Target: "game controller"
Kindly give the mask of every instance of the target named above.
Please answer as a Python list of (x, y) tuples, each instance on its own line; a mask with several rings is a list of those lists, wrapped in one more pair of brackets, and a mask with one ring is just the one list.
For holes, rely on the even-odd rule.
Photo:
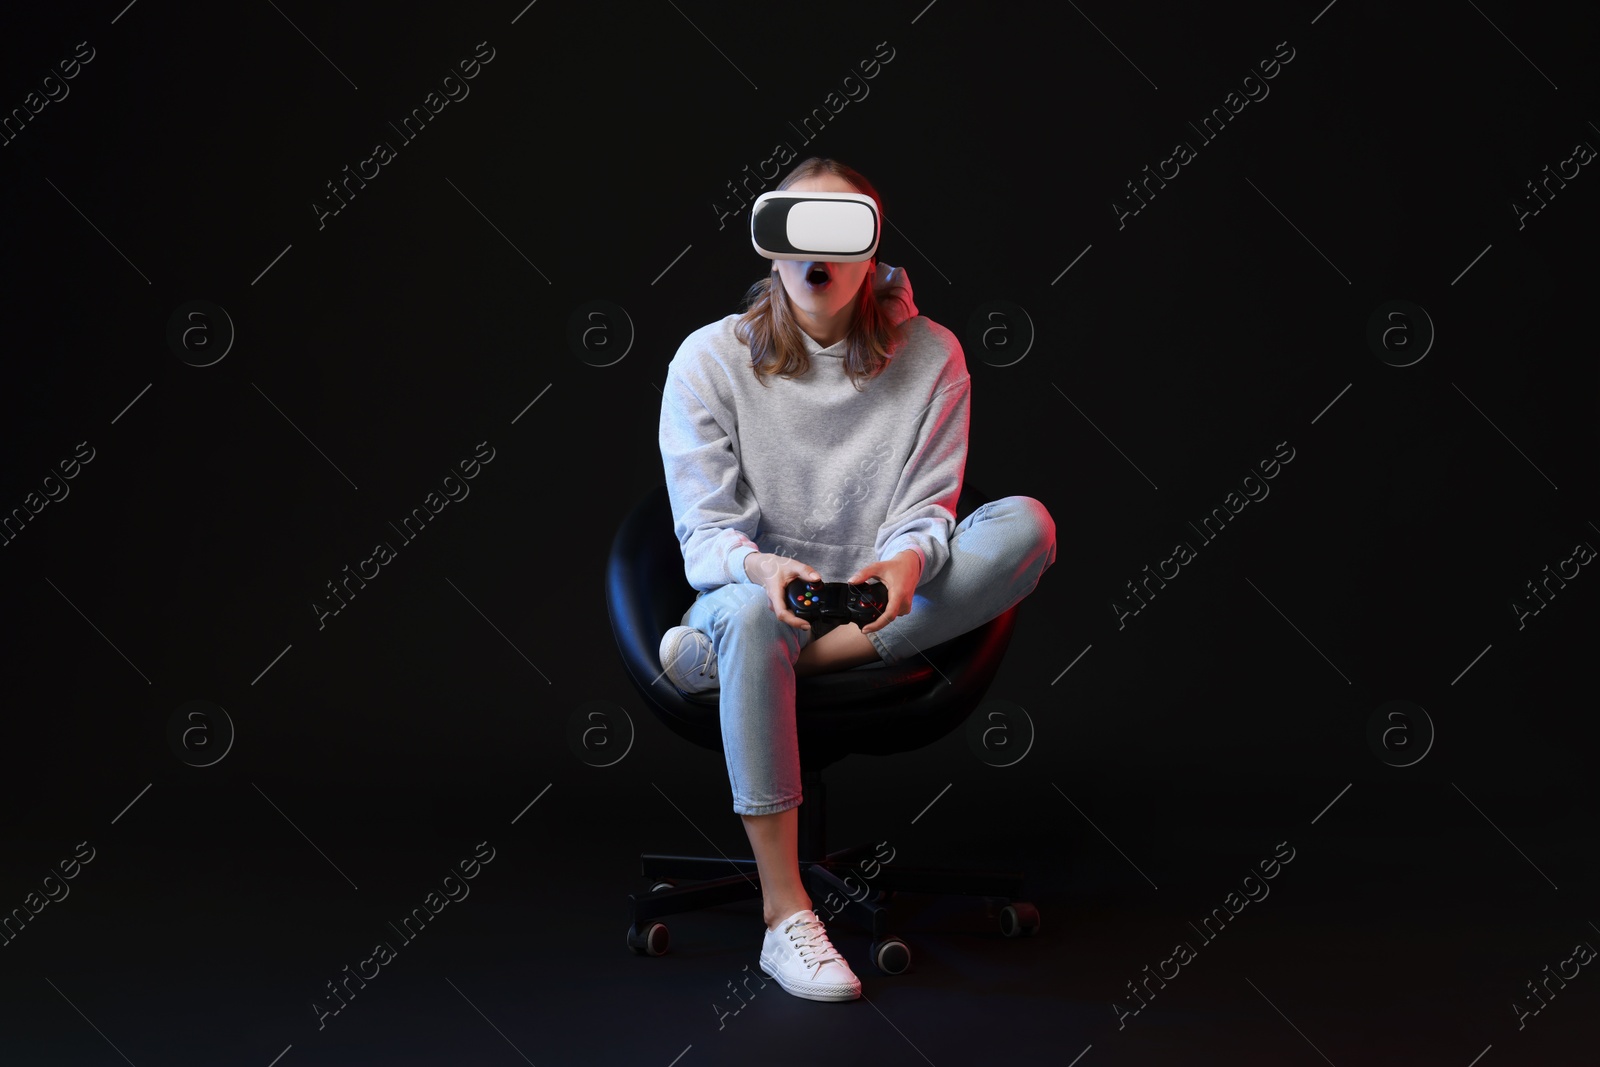
[(789, 610), (802, 619), (809, 621), (830, 620), (841, 624), (851, 622), (864, 626), (882, 615), (887, 606), (886, 587), (881, 583), (852, 584), (841, 582), (816, 582), (795, 578), (786, 588), (786, 599)]

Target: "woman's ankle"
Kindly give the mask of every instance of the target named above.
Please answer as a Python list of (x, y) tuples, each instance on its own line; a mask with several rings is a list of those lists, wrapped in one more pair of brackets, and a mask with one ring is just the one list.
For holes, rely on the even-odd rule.
[(780, 904), (774, 909), (765, 907), (763, 916), (765, 924), (769, 930), (775, 929), (779, 923), (799, 911), (813, 908), (813, 903), (808, 899), (802, 898), (801, 900)]

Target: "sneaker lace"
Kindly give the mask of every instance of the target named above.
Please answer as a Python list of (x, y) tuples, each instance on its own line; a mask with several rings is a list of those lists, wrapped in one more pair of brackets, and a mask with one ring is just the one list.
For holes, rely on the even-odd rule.
[(824, 963), (833, 960), (843, 963), (843, 958), (831, 944), (822, 922), (816, 919), (798, 920), (787, 928), (789, 940), (793, 943), (803, 963), (814, 971)]
[(690, 634), (685, 642), (679, 646), (676, 656), (676, 662), (681, 663), (687, 654), (690, 658), (689, 673), (712, 679), (716, 679), (716, 657), (708, 639), (698, 634)]
[(695, 665), (695, 672), (701, 675), (712, 679), (716, 679), (716, 657), (709, 640), (701, 639), (695, 641), (697, 655), (703, 655), (703, 659)]

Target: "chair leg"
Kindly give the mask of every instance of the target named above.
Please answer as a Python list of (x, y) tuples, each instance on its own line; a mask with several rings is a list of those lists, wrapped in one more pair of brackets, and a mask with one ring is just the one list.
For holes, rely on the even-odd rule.
[(1017, 872), (1005, 872), (937, 869), (884, 864), (872, 883), (875, 888), (927, 893), (939, 895), (964, 895), (990, 897), (1016, 898), (1021, 896), (1024, 875)]
[(804, 868), (803, 875), (817, 911), (835, 915), (847, 907), (850, 916), (871, 934), (873, 940), (880, 940), (887, 935), (888, 912), (886, 907), (857, 896), (861, 889), (859, 885), (853, 888), (827, 867), (821, 864), (814, 864)]
[(641, 869), (645, 878), (667, 877), (694, 880), (706, 880), (741, 871), (754, 876), (758, 869), (756, 859), (738, 857), (730, 858), (718, 857), (714, 858), (665, 854), (641, 854)]
[(872, 843), (864, 843), (838, 850), (827, 855), (825, 862), (832, 867), (848, 867), (859, 858), (867, 856), (877, 847)]
[(737, 874), (727, 877), (640, 894), (629, 894), (634, 924), (638, 926), (647, 921), (669, 915), (701, 910), (760, 896), (759, 879), (752, 875)]

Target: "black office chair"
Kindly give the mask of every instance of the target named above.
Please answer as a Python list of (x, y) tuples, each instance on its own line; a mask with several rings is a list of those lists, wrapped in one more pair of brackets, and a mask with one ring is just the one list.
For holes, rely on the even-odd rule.
[[(839, 903), (872, 934), (871, 961), (883, 974), (901, 973), (910, 966), (910, 948), (887, 932), (886, 900), (893, 891), (984, 897), (989, 916), (998, 915), (1000, 931), (1008, 937), (1037, 932), (1040, 917), (1032, 904), (1019, 901), (1023, 874), (914, 868), (873, 860), (871, 843), (826, 853), (824, 842), (826, 798), (822, 769), (852, 753), (883, 755), (916, 750), (942, 738), (963, 723), (984, 696), (1008, 647), (1018, 605), (992, 620), (902, 663), (811, 675), (796, 680), (796, 710), (804, 795), (799, 817), (798, 855), (803, 881), (820, 913), (825, 902)], [(666, 485), (652, 489), (630, 512), (614, 538), (607, 569), (607, 600), (613, 631), (630, 681), (653, 710), (677, 734), (705, 748), (723, 752), (718, 689), (686, 697), (662, 675), (658, 644), (668, 629), (679, 624), (696, 591), (686, 581)], [(755, 859), (641, 854), (641, 867), (651, 891), (630, 895), (633, 919), (627, 942), (637, 954), (660, 955), (668, 951), (669, 935), (661, 917), (760, 896)], [(989, 500), (968, 482), (958, 498), (958, 522)], [(849, 874), (849, 866), (866, 858), (874, 895)]]

